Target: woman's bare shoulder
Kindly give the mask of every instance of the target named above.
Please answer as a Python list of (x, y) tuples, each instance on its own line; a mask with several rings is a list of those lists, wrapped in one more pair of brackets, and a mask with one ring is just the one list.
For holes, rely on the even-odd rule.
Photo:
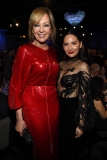
[(61, 66), (65, 64), (65, 61), (60, 61), (62, 62), (59, 62), (60, 67)]
[(78, 64), (78, 70), (81, 71), (86, 71), (84, 72), (90, 73), (90, 71), (89, 67), (87, 63), (80, 60)]
[(97, 110), (98, 107), (99, 109), (100, 107), (100, 109), (104, 107), (102, 101), (100, 100), (95, 100), (94, 98), (94, 104)]
[(88, 68), (89, 68), (88, 64), (86, 62), (80, 61), (80, 67), (81, 69)]

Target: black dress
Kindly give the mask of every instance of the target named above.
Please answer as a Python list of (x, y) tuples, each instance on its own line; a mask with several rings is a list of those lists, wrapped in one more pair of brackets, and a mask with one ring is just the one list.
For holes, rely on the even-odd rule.
[(75, 112), (78, 106), (78, 100), (77, 96), (76, 98), (61, 98), (60, 96), (59, 100), (60, 99), (61, 108), (60, 109), (60, 138), (59, 136), (60, 140), (59, 153), (60, 158), (58, 159), (62, 160), (73, 159), (74, 156), (76, 160), (79, 156), (78, 153), (79, 155), (80, 141), (82, 139), (78, 138), (73, 138), (75, 137), (75, 133), (76, 125), (74, 122), (74, 118)]
[[(59, 160), (77, 159), (79, 159), (79, 151), (82, 145), (81, 138), (75, 138), (75, 131), (77, 126), (84, 130), (85, 124), (86, 126), (85, 117), (87, 116), (88, 110), (88, 106), (87, 102), (89, 98), (89, 94), (90, 74), (86, 73), (88, 72), (80, 71), (75, 73), (76, 69), (74, 68), (70, 68), (72, 69), (68, 69), (66, 73), (60, 78), (59, 84), (62, 88), (60, 92), (59, 90), (60, 111), (60, 117), (59, 130), (60, 128), (59, 135), (59, 141), (60, 139), (59, 146)], [(75, 91), (75, 97), (72, 97), (72, 95)], [(81, 114), (81, 119), (80, 117)]]

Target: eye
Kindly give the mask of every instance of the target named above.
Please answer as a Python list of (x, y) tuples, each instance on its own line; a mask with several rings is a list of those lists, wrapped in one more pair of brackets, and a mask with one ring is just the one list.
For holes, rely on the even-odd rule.
[(65, 46), (66, 46), (69, 44), (67, 43), (62, 44)]
[(49, 27), (51, 25), (47, 24), (44, 24), (44, 27)]
[(36, 27), (39, 27), (39, 24), (35, 24), (32, 26)]
[(78, 43), (76, 42), (72, 42), (73, 45), (74, 43), (74, 45)]

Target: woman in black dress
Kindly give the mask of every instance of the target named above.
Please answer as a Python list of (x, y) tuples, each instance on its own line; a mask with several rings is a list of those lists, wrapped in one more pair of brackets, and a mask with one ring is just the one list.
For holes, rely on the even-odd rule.
[(80, 142), (81, 140), (80, 136), (81, 137), (86, 126), (85, 120), (87, 115), (89, 106), (87, 102), (89, 101), (90, 94), (89, 90), (90, 82), (91, 77), (90, 76), (89, 66), (87, 64), (84, 60), (83, 55), (81, 51), (82, 47), (82, 43), (80, 34), (74, 29), (71, 30), (66, 32), (63, 39), (63, 49), (65, 53), (65, 60), (60, 62), (60, 72), (57, 86), (58, 88), (60, 104), (61, 105), (60, 110), (60, 135), (59, 140), (60, 138), (59, 155), (59, 159), (61, 160), (65, 160), (72, 159), (74, 156), (74, 159), (79, 159), (79, 149), (82, 142)]

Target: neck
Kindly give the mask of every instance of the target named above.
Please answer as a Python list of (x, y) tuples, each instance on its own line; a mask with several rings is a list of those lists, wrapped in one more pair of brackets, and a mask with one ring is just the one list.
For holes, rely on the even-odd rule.
[(48, 49), (48, 45), (45, 43), (38, 43), (35, 41), (34, 40), (33, 44), (38, 47), (43, 49), (46, 50)]
[(78, 54), (77, 56), (72, 58), (68, 57), (67, 58), (67, 63), (68, 65), (74, 63), (78, 60), (79, 60)]

